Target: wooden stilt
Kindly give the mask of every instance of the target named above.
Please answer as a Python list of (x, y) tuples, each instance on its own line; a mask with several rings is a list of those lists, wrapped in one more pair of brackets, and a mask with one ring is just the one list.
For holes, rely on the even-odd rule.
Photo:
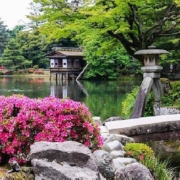
[(68, 80), (68, 73), (66, 73), (66, 80)]
[(49, 79), (51, 82), (51, 72), (50, 75)]

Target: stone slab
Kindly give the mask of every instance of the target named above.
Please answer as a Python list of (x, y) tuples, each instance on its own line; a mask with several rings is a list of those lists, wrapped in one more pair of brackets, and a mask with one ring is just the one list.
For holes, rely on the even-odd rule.
[(106, 127), (109, 131), (109, 133), (114, 134), (124, 134), (128, 136), (133, 136), (145, 134), (149, 134), (153, 133), (162, 132), (175, 131), (180, 130), (180, 114), (172, 114), (174, 115), (169, 115), (155, 116), (138, 118), (120, 121), (106, 122), (105, 125)]

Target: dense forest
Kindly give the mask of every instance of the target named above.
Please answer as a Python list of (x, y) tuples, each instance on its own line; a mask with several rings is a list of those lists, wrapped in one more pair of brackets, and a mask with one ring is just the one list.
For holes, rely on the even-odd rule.
[(27, 17), (32, 21), (28, 24), (15, 26), (13, 30), (9, 30), (0, 18), (0, 65), (14, 70), (21, 69), (25, 69), (30, 67), (49, 68), (49, 61), (45, 55), (54, 47), (83, 47), (84, 56), (89, 65), (85, 75), (86, 78), (115, 78), (121, 75), (125, 75), (129, 74), (134, 75), (140, 74), (141, 59), (137, 59), (133, 54), (140, 49), (144, 49), (153, 44), (158, 48), (168, 50), (170, 54), (161, 56), (161, 65), (167, 70), (172, 62), (176, 71), (180, 71), (180, 57), (179, 53), (180, 45), (180, 1), (176, 0), (167, 0), (163, 1), (155, 0), (82, 0), (34, 0), (30, 5), (31, 12)]

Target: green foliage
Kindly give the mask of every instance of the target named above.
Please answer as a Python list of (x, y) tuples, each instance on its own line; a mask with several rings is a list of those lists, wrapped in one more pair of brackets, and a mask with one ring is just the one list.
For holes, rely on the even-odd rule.
[(122, 103), (122, 113), (125, 118), (129, 118), (132, 113), (132, 112), (136, 98), (137, 95), (139, 90), (139, 86), (136, 86), (131, 92), (126, 94), (126, 97)]
[(5, 27), (3, 20), (2, 22), (0, 18), (0, 55), (1, 57), (3, 53), (6, 46), (8, 42), (9, 38), (8, 30), (6, 29), (6, 25)]
[(144, 165), (150, 170), (152, 174), (155, 179), (156, 180), (168, 180), (172, 179), (173, 175), (173, 170), (168, 168), (168, 160), (163, 162), (160, 162), (159, 157), (157, 158), (156, 159), (153, 151), (148, 145), (141, 143), (127, 143), (124, 148), (124, 149), (126, 152), (126, 156), (134, 158), (141, 162)]
[[(119, 41), (125, 48), (129, 55), (134, 56), (134, 52), (137, 50), (146, 48), (154, 42), (158, 42), (160, 37), (175, 37), (179, 31), (179, 6), (175, 4), (174, 0), (165, 1), (151, 0), (147, 1), (143, 0), (135, 1), (125, 1), (121, 0), (117, 1), (111, 0), (106, 1), (102, 0), (98, 0), (94, 1), (90, 0), (85, 0), (78, 4), (68, 3), (64, 0), (59, 1), (59, 0), (52, 1), (48, 0), (34, 0), (34, 2), (40, 5), (39, 13), (33, 14), (28, 17), (33, 20), (42, 22), (41, 31), (49, 36), (50, 39), (56, 39), (69, 37), (78, 40), (79, 44), (83, 45), (84, 41), (88, 41), (88, 39), (96, 40), (98, 43), (98, 35), (108, 36)], [(104, 45), (108, 45), (109, 40)]]
[(139, 161), (143, 161), (145, 159), (152, 158), (156, 157), (154, 156), (154, 152), (148, 145), (141, 143), (127, 143), (124, 148), (124, 149), (126, 152), (126, 156), (132, 157), (138, 160)]
[(10, 38), (16, 38), (16, 36), (19, 32), (23, 30), (25, 26), (23, 25), (16, 25), (12, 30), (8, 30), (8, 31)]
[(171, 106), (180, 107), (180, 81), (176, 81), (174, 82), (170, 82), (171, 86), (172, 89), (168, 91), (169, 92), (165, 94), (162, 99), (162, 106)]
[(85, 73), (85, 78), (87, 78), (102, 77), (106, 79), (110, 79), (117, 78), (118, 75), (132, 75), (137, 74), (140, 69), (140, 65), (137, 60), (129, 56), (126, 51), (123, 47), (117, 40), (113, 39), (109, 36), (104, 37), (104, 36), (98, 34), (97, 37), (98, 41), (89, 37), (89, 39), (85, 40), (83, 45), (85, 46), (84, 51), (85, 58), (88, 62), (90, 64), (88, 69)]
[(3, 54), (4, 63), (7, 65), (12, 66), (16, 68), (21, 67), (23, 62), (24, 60), (25, 62), (25, 58), (22, 56), (22, 52), (20, 48), (19, 43), (18, 45), (15, 39), (11, 39), (6, 47), (6, 48)]
[(144, 117), (153, 116), (154, 114), (153, 113), (154, 99), (154, 93), (152, 92), (151, 91), (148, 95), (146, 104), (144, 113)]
[(155, 180), (172, 180), (174, 176), (174, 170), (173, 168), (169, 168), (169, 161), (168, 159), (162, 162), (159, 157), (155, 157), (157, 158), (149, 158), (142, 161), (140, 162), (143, 164), (150, 170)]
[[(122, 100), (122, 111), (121, 109), (124, 118), (127, 119), (129, 118), (132, 113), (136, 98), (139, 90), (139, 86), (137, 86), (129, 93), (127, 93), (125, 98), (123, 102)], [(146, 117), (148, 116), (152, 116), (153, 114), (154, 97), (152, 92), (151, 91), (148, 95), (146, 104), (144, 112), (144, 116)]]
[(34, 65), (33, 67), (34, 69), (38, 69), (40, 67), (38, 65)]
[(45, 56), (46, 52), (47, 54), (46, 49), (47, 43), (46, 38), (45, 36), (40, 34), (37, 30), (32, 31), (34, 32), (23, 31), (18, 34), (16, 38), (16, 39), (20, 46), (22, 51), (23, 56), (27, 59), (31, 60), (32, 62), (32, 66), (37, 65), (41, 68), (45, 68), (49, 65), (49, 61)]

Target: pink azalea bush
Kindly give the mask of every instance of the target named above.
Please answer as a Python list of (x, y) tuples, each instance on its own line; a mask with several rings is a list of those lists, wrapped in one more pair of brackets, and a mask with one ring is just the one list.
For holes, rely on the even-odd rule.
[(25, 96), (19, 95), (14, 95), (8, 97), (0, 96), (0, 154), (2, 158), (8, 155), (9, 158), (16, 158), (20, 162), (25, 162), (28, 154), (30, 150), (30, 146), (36, 141), (62, 142), (69, 140), (76, 141), (82, 143), (91, 149), (94, 150), (98, 148), (102, 145), (103, 141), (98, 128), (92, 121), (91, 115), (88, 109), (84, 104), (68, 99), (60, 99), (53, 97), (48, 97), (41, 99), (31, 99)]

